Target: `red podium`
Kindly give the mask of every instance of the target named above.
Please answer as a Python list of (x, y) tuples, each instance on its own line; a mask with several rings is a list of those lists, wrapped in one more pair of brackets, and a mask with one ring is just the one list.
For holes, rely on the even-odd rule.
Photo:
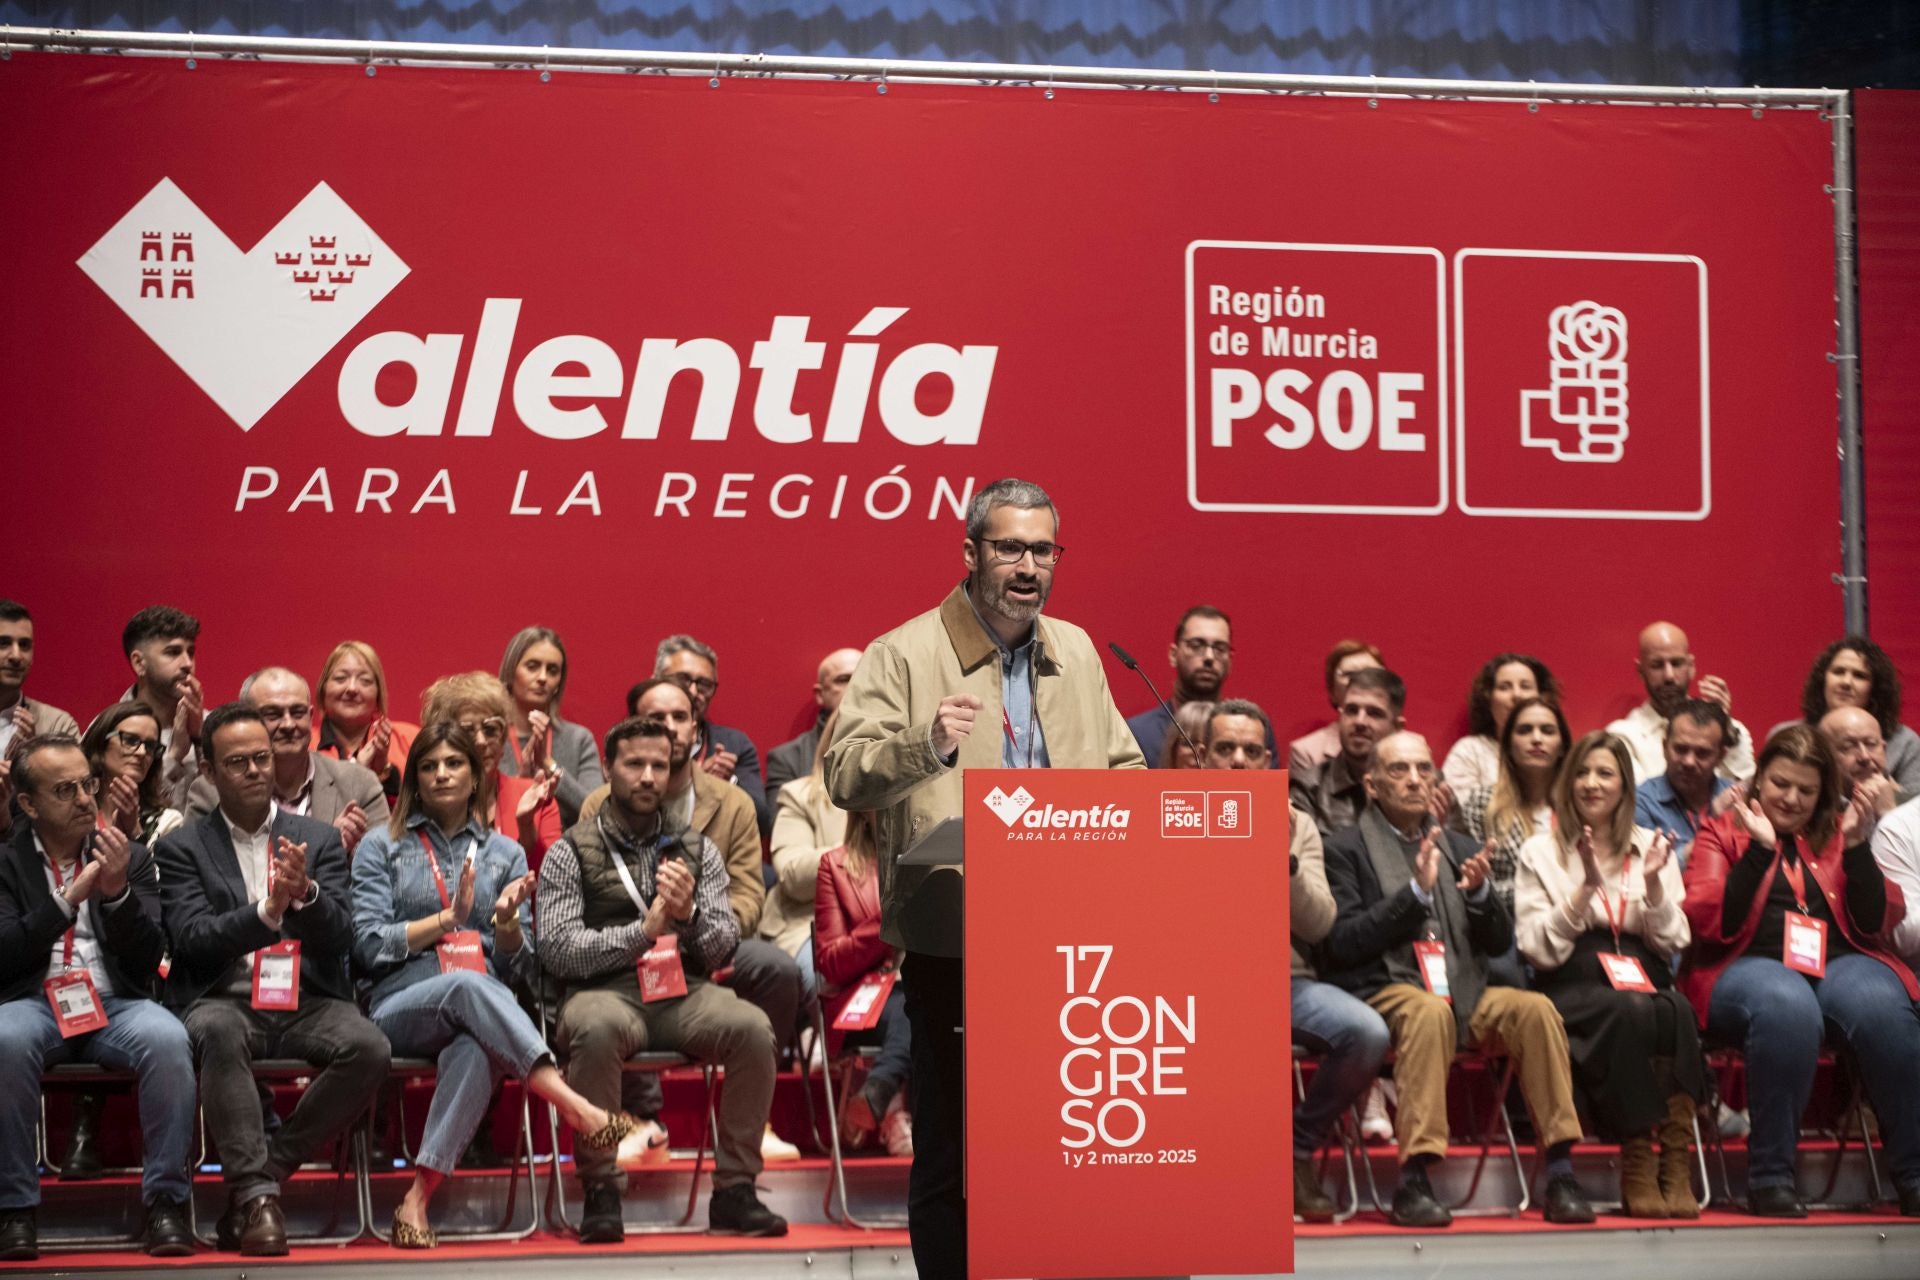
[(1292, 1264), (1287, 780), (1284, 771), (969, 770), (965, 780), (967, 1168), (970, 1276), (979, 1279), (1290, 1273)]

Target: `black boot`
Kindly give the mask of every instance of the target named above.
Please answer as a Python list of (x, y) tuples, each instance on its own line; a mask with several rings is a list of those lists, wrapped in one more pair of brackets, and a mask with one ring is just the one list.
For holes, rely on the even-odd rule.
[(72, 1129), (66, 1153), (59, 1162), (60, 1178), (64, 1181), (86, 1181), (100, 1178), (104, 1171), (98, 1143), (99, 1123), (104, 1104), (104, 1095), (88, 1090), (75, 1094), (72, 1110)]

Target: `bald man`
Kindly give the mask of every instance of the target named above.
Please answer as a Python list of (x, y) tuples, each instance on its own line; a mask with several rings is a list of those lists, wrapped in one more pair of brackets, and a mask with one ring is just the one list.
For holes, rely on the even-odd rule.
[[(1640, 632), (1636, 669), (1649, 697), (1626, 717), (1607, 725), (1608, 731), (1622, 737), (1632, 750), (1636, 781), (1643, 781), (1666, 772), (1665, 742), (1669, 717), (1689, 698), (1697, 667), (1686, 634), (1673, 624), (1658, 620)], [(1748, 779), (1755, 769), (1751, 733), (1736, 719), (1731, 721), (1737, 732), (1718, 768), (1720, 776), (1737, 781)], [(1718, 704), (1731, 715), (1731, 694), (1724, 679), (1711, 675), (1700, 678), (1697, 697)]]
[(1871, 800), (1872, 807), (1860, 839), (1870, 839), (1876, 823), (1902, 804), (1915, 797), (1916, 793), (1900, 788), (1888, 772), (1886, 744), (1877, 719), (1861, 708), (1846, 706), (1830, 710), (1818, 723), (1818, 728), (1836, 756), (1850, 796), (1865, 792)]
[(861, 656), (860, 649), (844, 648), (829, 653), (819, 664), (813, 693), (818, 709), (814, 725), (799, 736), (772, 749), (768, 754), (766, 772), (767, 797), (770, 803), (777, 803), (779, 789), (784, 783), (810, 774), (825, 721), (838, 706)]
[[(349, 856), (368, 828), (389, 820), (389, 806), (378, 778), (363, 766), (311, 751), (312, 703), (309, 684), (299, 675), (286, 667), (267, 667), (251, 675), (242, 683), (238, 699), (261, 715), (269, 734), (274, 757), (273, 797), (280, 809), (328, 823), (339, 832)], [(191, 822), (212, 813), (220, 804), (213, 782), (204, 776), (193, 781), (187, 800), (187, 817)]]

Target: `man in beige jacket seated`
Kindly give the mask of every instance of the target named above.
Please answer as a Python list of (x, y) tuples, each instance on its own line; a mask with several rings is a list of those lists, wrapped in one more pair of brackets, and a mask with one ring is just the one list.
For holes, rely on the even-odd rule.
[(1062, 553), (1057, 512), (1044, 489), (1010, 478), (983, 488), (970, 502), (961, 554), (967, 577), (937, 606), (882, 636), (866, 649), (843, 698), (824, 769), (833, 802), (845, 810), (875, 812), (882, 902), (882, 938), (907, 952), (902, 968), (912, 1039), (909, 1107), (915, 1118), (915, 1156), (909, 1191), (909, 1217), (915, 1264), (921, 1280), (967, 1275), (962, 1111), (961, 878), (957, 869), (897, 866), (897, 858), (936, 825), (961, 812), (965, 768), (1143, 768), (1143, 757), (1112, 699), (1098, 653), (1084, 630), (1042, 614)]
[[(1318, 981), (1302, 950), (1323, 940), (1335, 921), (1335, 905), (1325, 878), (1322, 839), (1310, 815), (1289, 806), (1290, 850), (1291, 1031), (1294, 1042), (1318, 1054), (1318, 1065), (1304, 1099), (1296, 1109), (1294, 1125), (1294, 1213), (1308, 1222), (1331, 1222), (1337, 1208), (1320, 1184), (1313, 1160), (1340, 1114), (1356, 1103), (1374, 1083), (1391, 1041), (1385, 1020), (1367, 1004), (1338, 988)], [(1218, 702), (1206, 723), (1201, 748), (1203, 767), (1221, 769), (1260, 769), (1273, 767), (1266, 744), (1271, 738), (1270, 720), (1258, 705), (1242, 699)]]

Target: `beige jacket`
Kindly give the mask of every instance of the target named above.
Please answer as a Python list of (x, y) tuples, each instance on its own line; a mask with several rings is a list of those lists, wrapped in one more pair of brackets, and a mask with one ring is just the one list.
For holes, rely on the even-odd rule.
[(807, 942), (813, 928), (819, 867), (825, 852), (844, 843), (847, 813), (833, 806), (823, 785), (810, 774), (787, 781), (776, 793), (776, 809), (771, 840), (771, 857), (777, 879), (767, 895), (759, 933), (792, 956)]
[(1322, 838), (1310, 815), (1290, 804), (1289, 817), (1291, 831), (1290, 854), (1298, 860), (1298, 870), (1291, 876), (1289, 886), (1291, 960), (1291, 976), (1312, 979), (1316, 974), (1301, 948), (1309, 948), (1323, 940), (1330, 931), (1335, 919), (1336, 907), (1326, 879)]
[[(1519, 849), (1515, 885), (1515, 927), (1519, 953), (1539, 970), (1557, 969), (1572, 957), (1576, 940), (1586, 931), (1611, 929), (1607, 902), (1587, 886), (1578, 853), (1562, 849), (1557, 834), (1544, 831), (1528, 839)], [(1655, 954), (1667, 955), (1685, 951), (1692, 937), (1683, 908), (1686, 894), (1678, 859), (1670, 856), (1659, 877), (1663, 901), (1656, 907), (1648, 908), (1641, 859), (1652, 842), (1655, 833), (1636, 825), (1631, 836), (1635, 858), (1626, 878), (1624, 910), (1619, 902), (1621, 869), (1616, 861), (1603, 866), (1603, 881), (1614, 911), (1622, 912), (1622, 932), (1640, 936)]]
[[(881, 880), (882, 937), (892, 945), (936, 956), (962, 955), (961, 880), (957, 868), (897, 867), (895, 859), (938, 823), (962, 812), (964, 770), (1001, 767), (1000, 667), (996, 644), (977, 619), (962, 585), (950, 593), (939, 607), (910, 620), (867, 646), (841, 704), (835, 736), (823, 762), (832, 802), (848, 811), (876, 811)], [(1144, 768), (1146, 763), (1111, 696), (1100, 660), (1085, 630), (1043, 615), (1038, 621), (1033, 665), (1037, 716), (1051, 765), (1056, 768)], [(972, 693), (984, 703), (951, 768), (935, 756), (930, 737), (939, 701), (955, 693)]]

